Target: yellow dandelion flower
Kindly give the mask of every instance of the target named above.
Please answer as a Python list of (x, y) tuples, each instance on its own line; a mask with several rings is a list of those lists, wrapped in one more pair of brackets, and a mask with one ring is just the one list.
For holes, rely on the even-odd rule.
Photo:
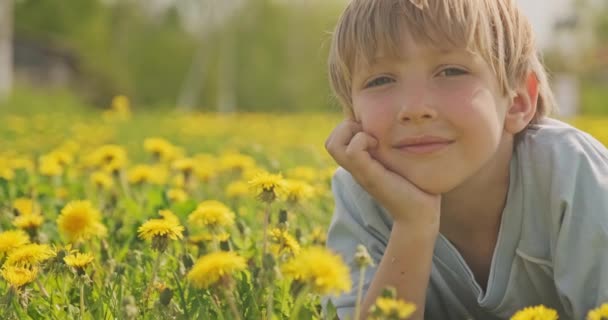
[(133, 184), (150, 183), (159, 185), (164, 183), (167, 179), (167, 171), (163, 168), (158, 166), (154, 166), (142, 164), (135, 166), (128, 171), (128, 181)]
[(24, 231), (20, 230), (11, 230), (0, 233), (0, 253), (5, 253), (29, 243), (30, 242), (29, 237)]
[(86, 200), (81, 201), (70, 201), (62, 210), (57, 220), (59, 231), (71, 242), (75, 242), (88, 239), (94, 236), (106, 236), (107, 230), (101, 222), (101, 215), (99, 211), (95, 209), (90, 201)]
[(87, 157), (87, 165), (92, 167), (103, 168), (105, 171), (110, 172), (125, 168), (128, 162), (127, 152), (125, 148), (121, 146), (117, 145), (105, 145), (100, 147), (93, 151), (94, 152)]
[(178, 159), (173, 162), (172, 167), (177, 170), (184, 173), (189, 173), (193, 172), (195, 167), (196, 167), (196, 163), (194, 159), (190, 158), (180, 158), (182, 159)]
[(249, 182), (251, 188), (255, 194), (256, 197), (261, 200), (268, 203), (274, 201), (278, 197), (282, 196), (285, 192), (285, 181), (280, 174), (261, 173), (257, 175), (251, 180)]
[(272, 228), (269, 233), (271, 244), (271, 250), (274, 254), (278, 256), (284, 253), (290, 255), (297, 255), (300, 251), (300, 246), (296, 239), (289, 234), (286, 230), (282, 230), (278, 228)]
[(15, 174), (12, 168), (9, 168), (0, 166), (0, 178), (2, 178), (8, 181), (14, 180)]
[(587, 313), (587, 320), (601, 320), (608, 319), (608, 303), (605, 303), (600, 306), (592, 310), (589, 310), (589, 313)]
[(38, 268), (34, 268), (22, 267), (18, 266), (4, 265), (1, 270), (0, 273), (5, 280), (14, 288), (19, 288), (29, 283), (33, 282), (36, 278), (38, 272)]
[(378, 297), (376, 301), (374, 306), (372, 306), (372, 310), (377, 310), (380, 316), (372, 316), (370, 320), (377, 319), (407, 319), (415, 312), (416, 308), (415, 304), (406, 302), (402, 300), (393, 298), (385, 297)]
[(313, 228), (310, 234), (311, 241), (313, 244), (320, 245), (325, 245), (327, 239), (327, 235), (326, 230), (318, 226)]
[(285, 197), (288, 202), (294, 204), (298, 204), (313, 197), (315, 193), (314, 188), (309, 184), (303, 181), (293, 180), (285, 180)]
[(7, 265), (27, 267), (33, 267), (38, 265), (46, 260), (55, 256), (56, 254), (54, 250), (48, 245), (44, 244), (25, 244), (9, 252), (6, 262)]
[(527, 307), (519, 311), (512, 316), (510, 320), (558, 320), (558, 314), (556, 310), (547, 307), (543, 305), (537, 305), (539, 306)]
[(208, 160), (203, 162), (197, 160), (196, 165), (194, 169), (194, 174), (200, 181), (207, 182), (213, 178), (218, 175), (218, 171), (217, 164), (215, 161), (212, 162)]
[(309, 285), (313, 292), (321, 295), (332, 294), (338, 295), (342, 292), (349, 292), (352, 286), (347, 265), (343, 262), (342, 258), (323, 247), (319, 247), (315, 246), (304, 249), (294, 258), (283, 264), (282, 269), (283, 274), (294, 279)]
[(185, 188), (186, 186), (186, 180), (183, 174), (179, 174), (174, 176), (173, 177), (171, 180), (171, 185), (175, 187), (176, 188)]
[(40, 212), (40, 208), (37, 203), (35, 203), (32, 199), (26, 198), (18, 198), (13, 201), (12, 206), (13, 208), (17, 210), (19, 215), (39, 214)]
[(207, 226), (211, 228), (226, 227), (234, 225), (235, 215), (227, 206), (220, 202), (215, 200), (208, 200), (200, 203), (197, 207), (188, 217), (188, 222), (197, 225)]
[(249, 168), (255, 167), (255, 162), (254, 158), (250, 157), (250, 156), (237, 153), (227, 153), (222, 155), (219, 159), (219, 169), (222, 171), (229, 171), (234, 170), (243, 171)]
[(157, 251), (164, 252), (167, 248), (169, 243), (169, 239), (174, 240), (180, 239), (184, 236), (182, 234), (184, 227), (180, 225), (176, 217), (167, 219), (163, 218), (164, 219), (151, 219), (147, 221), (141, 226), (138, 228), (139, 238), (152, 241), (152, 248)]
[(45, 157), (47, 157), (52, 160), (58, 163), (60, 166), (65, 167), (71, 165), (73, 162), (73, 156), (69, 153), (65, 151), (59, 150), (55, 150), (45, 155)]
[(73, 253), (64, 257), (64, 262), (69, 266), (77, 270), (78, 274), (84, 274), (84, 270), (89, 264), (93, 262), (94, 258), (93, 254), (87, 253), (81, 253)]
[(96, 171), (91, 174), (90, 179), (91, 183), (97, 187), (99, 189), (107, 190), (111, 189), (114, 185), (114, 182), (111, 176), (107, 173), (103, 171)]
[(118, 95), (114, 97), (113, 98), (111, 104), (111, 110), (122, 116), (126, 116), (130, 115), (130, 102), (128, 97), (124, 95)]
[(416, 309), (416, 304), (406, 302), (402, 300), (390, 298), (380, 297), (376, 300), (375, 306), (382, 315), (383, 316), (374, 319), (384, 319), (393, 317), (399, 319), (406, 319), (412, 315)]
[(588, 315), (587, 316), (587, 320), (601, 320), (608, 319), (608, 303), (604, 303), (599, 307), (595, 309), (589, 311)]
[(201, 288), (207, 288), (219, 281), (222, 277), (229, 276), (242, 271), (246, 270), (246, 259), (233, 252), (217, 251), (199, 258), (187, 276), (188, 279), (194, 287)]
[(151, 154), (161, 160), (172, 160), (178, 155), (178, 151), (175, 146), (168, 141), (162, 138), (146, 138), (144, 141), (144, 149)]
[(36, 229), (43, 223), (44, 219), (42, 215), (38, 214), (31, 214), (27, 215), (22, 215), (15, 218), (12, 222), (12, 224), (18, 228), (23, 229)]
[(244, 197), (249, 195), (250, 194), (249, 185), (247, 182), (243, 181), (234, 181), (227, 185), (225, 192), (227, 197), (232, 198)]
[(156, 237), (167, 237), (172, 240), (182, 239), (183, 235), (182, 234), (184, 227), (179, 224), (179, 222), (172, 219), (150, 219), (138, 228), (139, 238), (146, 240), (151, 240)]
[(63, 170), (64, 170), (61, 164), (54, 158), (45, 157), (43, 156), (40, 160), (39, 168), (39, 172), (41, 175), (48, 176), (59, 176), (63, 174)]
[(183, 189), (175, 188), (174, 188), (167, 191), (167, 197), (171, 202), (178, 203), (186, 201), (188, 199), (188, 195)]

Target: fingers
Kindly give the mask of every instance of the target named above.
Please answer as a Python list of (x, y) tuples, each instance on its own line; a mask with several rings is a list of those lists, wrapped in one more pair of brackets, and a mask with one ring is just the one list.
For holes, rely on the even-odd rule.
[(328, 151), (338, 164), (347, 169), (355, 169), (361, 167), (369, 166), (369, 161), (372, 161), (369, 151), (373, 149), (378, 145), (378, 141), (370, 135), (362, 131), (362, 128), (360, 124), (350, 120), (346, 120), (335, 129), (327, 140), (325, 146)]
[(362, 130), (361, 124), (350, 120), (346, 120), (339, 124), (330, 135), (327, 140), (325, 144), (326, 149), (332, 154), (332, 152), (339, 147), (348, 145), (353, 136), (358, 132)]

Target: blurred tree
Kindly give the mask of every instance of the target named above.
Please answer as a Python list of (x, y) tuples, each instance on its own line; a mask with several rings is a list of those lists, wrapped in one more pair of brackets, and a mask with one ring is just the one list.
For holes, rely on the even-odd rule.
[(6, 100), (10, 94), (12, 89), (13, 62), (12, 47), (13, 19), (13, 0), (2, 0), (0, 3), (0, 102)]
[(135, 107), (175, 106), (205, 110), (282, 111), (326, 110), (331, 103), (326, 72), (326, 64), (328, 32), (334, 24), (342, 5), (334, 1), (302, 0), (283, 1), (275, 0), (64, 0), (19, 0), (15, 6), (15, 31), (17, 36), (53, 44), (71, 51), (76, 56), (81, 77), (75, 81), (74, 88), (100, 106), (108, 106), (113, 94), (127, 94)]

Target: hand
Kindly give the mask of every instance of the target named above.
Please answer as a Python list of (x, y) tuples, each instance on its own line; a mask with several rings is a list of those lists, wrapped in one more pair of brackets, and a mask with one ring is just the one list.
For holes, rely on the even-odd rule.
[(325, 146), (330, 155), (335, 159), (337, 163), (351, 173), (355, 180), (385, 208), (389, 211), (396, 223), (403, 223), (409, 226), (433, 226), (439, 229), (439, 219), (441, 195), (435, 195), (424, 192), (405, 178), (387, 168), (372, 156), (373, 152), (379, 144), (377, 139), (363, 131), (360, 124), (352, 120), (347, 119), (338, 125), (326, 140)]

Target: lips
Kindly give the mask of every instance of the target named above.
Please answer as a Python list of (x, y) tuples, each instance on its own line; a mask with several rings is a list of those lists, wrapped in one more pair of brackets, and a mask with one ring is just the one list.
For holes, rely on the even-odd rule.
[(423, 154), (432, 153), (443, 149), (455, 141), (441, 137), (424, 135), (425, 136), (420, 136), (410, 137), (403, 139), (394, 145), (395, 148), (411, 153), (418, 154)]

